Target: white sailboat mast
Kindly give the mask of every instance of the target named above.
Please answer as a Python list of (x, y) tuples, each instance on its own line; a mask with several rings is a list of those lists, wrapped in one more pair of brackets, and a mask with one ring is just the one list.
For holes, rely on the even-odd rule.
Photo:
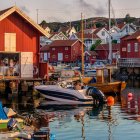
[(108, 0), (108, 4), (109, 18), (109, 53), (108, 57), (110, 65), (112, 62), (112, 46), (111, 33), (111, 29), (110, 31), (111, 27), (111, 17), (110, 10), (111, 4), (111, 0)]

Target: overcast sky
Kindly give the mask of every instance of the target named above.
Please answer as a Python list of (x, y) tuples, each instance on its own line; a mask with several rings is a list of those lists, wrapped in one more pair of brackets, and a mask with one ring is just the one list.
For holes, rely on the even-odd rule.
[[(37, 21), (37, 10), (35, 9), (38, 9), (38, 18), (40, 23), (43, 19), (47, 21), (48, 22), (56, 21), (60, 22), (77, 20), (81, 18), (80, 17), (81, 12), (82, 12), (85, 18), (93, 17), (98, 16), (103, 16), (107, 17), (108, 15), (108, 0), (0, 0), (0, 10), (2, 10), (12, 6), (16, 4), (21, 10), (22, 10), (30, 17), (34, 20)], [(126, 17), (124, 16), (128, 13), (132, 16), (140, 17), (140, 0), (111, 0), (112, 5), (111, 8), (111, 9), (115, 9), (111, 11), (112, 15), (112, 17)]]

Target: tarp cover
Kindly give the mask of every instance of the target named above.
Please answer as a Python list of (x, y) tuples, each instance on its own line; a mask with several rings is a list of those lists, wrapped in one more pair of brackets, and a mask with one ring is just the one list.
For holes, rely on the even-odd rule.
[(8, 119), (8, 118), (5, 112), (4, 111), (1, 101), (0, 103), (0, 119)]

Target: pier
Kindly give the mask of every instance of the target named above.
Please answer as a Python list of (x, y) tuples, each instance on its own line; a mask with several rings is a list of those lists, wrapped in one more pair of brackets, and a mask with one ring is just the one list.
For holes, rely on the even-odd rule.
[(122, 58), (120, 59), (119, 60), (117, 66), (118, 66), (120, 70), (118, 74), (117, 73), (117, 77), (121, 77), (120, 78), (125, 80), (129, 79), (133, 80), (131, 79), (139, 80), (140, 78), (140, 58)]

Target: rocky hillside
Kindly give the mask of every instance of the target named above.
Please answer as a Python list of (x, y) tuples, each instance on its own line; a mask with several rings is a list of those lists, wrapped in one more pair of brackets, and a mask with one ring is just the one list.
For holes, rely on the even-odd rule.
[[(44, 20), (39, 24), (44, 28), (48, 26), (52, 31), (57, 32), (59, 29), (61, 27), (74, 26), (77, 31), (79, 31), (81, 28), (81, 20), (73, 21), (71, 23), (69, 22), (63, 22), (65, 23), (57, 22), (52, 22), (48, 23)], [(102, 17), (96, 17), (92, 18), (84, 19), (84, 25), (86, 28), (90, 28), (94, 26), (95, 24), (97, 28), (98, 27), (101, 27), (108, 26), (108, 18)], [(138, 26), (140, 26), (140, 18), (130, 17), (130, 16), (128, 13), (125, 18), (111, 19), (111, 23), (112, 25), (116, 25), (124, 22), (129, 23), (133, 23)]]

